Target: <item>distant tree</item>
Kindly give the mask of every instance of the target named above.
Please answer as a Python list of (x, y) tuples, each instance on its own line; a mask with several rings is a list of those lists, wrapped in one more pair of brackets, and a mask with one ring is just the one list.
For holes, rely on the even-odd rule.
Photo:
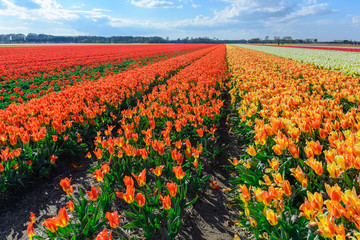
[(265, 36), (264, 41), (265, 39), (265, 45), (269, 40), (269, 36)]

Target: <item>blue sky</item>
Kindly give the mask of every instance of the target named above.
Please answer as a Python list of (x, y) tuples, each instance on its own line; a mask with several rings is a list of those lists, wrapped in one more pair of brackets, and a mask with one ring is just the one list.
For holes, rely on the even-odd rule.
[(57, 35), (140, 36), (159, 36), (172, 39), (188, 37), (205, 37), (223, 39), (246, 39), (269, 36), (271, 40), (276, 36), (290, 36), (294, 39), (316, 38), (321, 41), (349, 39), (360, 41), (360, 0), (354, 0), (216, 0), (79, 0), (0, 0), (0, 33), (6, 34), (11, 33), (41, 33)]

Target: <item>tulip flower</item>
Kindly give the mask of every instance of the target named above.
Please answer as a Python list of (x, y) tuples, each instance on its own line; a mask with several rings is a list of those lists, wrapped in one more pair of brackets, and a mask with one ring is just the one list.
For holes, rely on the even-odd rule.
[(220, 190), (220, 186), (219, 188), (217, 181), (213, 181), (210, 183), (210, 187), (216, 190)]
[(248, 190), (248, 188), (247, 188), (245, 184), (244, 185), (240, 185), (240, 188), (242, 192), (242, 194), (245, 200), (248, 201), (251, 199), (251, 195), (250, 193), (251, 185)]
[(267, 209), (265, 213), (265, 215), (269, 223), (273, 226), (277, 225), (278, 223), (278, 221), (276, 213), (273, 213), (275, 212), (271, 209)]
[(287, 196), (290, 196), (292, 193), (291, 189), (290, 182), (286, 180), (285, 179), (282, 183), (282, 186), (284, 190), (284, 194)]
[(59, 226), (63, 228), (67, 226), (69, 221), (69, 216), (67, 214), (65, 207), (64, 207), (60, 209), (58, 214)]
[(143, 207), (145, 204), (145, 196), (141, 193), (137, 193), (136, 198), (137, 203), (139, 207)]
[(98, 199), (98, 195), (100, 188), (99, 186), (97, 189), (93, 186), (91, 187), (91, 191), (86, 191), (86, 192), (88, 195), (91, 201), (96, 201)]
[(126, 202), (130, 204), (131, 203), (136, 199), (134, 198), (135, 192), (135, 188), (133, 187), (128, 187), (126, 191), (126, 193), (118, 192), (116, 192), (116, 196), (119, 198), (121, 198), (125, 200)]
[(159, 177), (161, 175), (162, 171), (162, 170), (165, 166), (166, 165), (162, 165), (155, 168), (156, 169), (152, 168), (150, 169), (155, 175)]
[(144, 168), (142, 172), (138, 175), (140, 176), (136, 176), (133, 172), (132, 175), (135, 179), (140, 187), (144, 186), (146, 183), (146, 168)]
[(102, 181), (104, 177), (104, 173), (99, 169), (95, 169), (94, 173), (97, 181), (100, 182)]
[(133, 187), (134, 186), (134, 182), (132, 178), (129, 176), (125, 176), (123, 180), (124, 183), (127, 188)]
[(53, 164), (54, 164), (56, 160), (58, 157), (54, 155), (50, 156), (50, 163)]
[(70, 179), (66, 177), (67, 178), (62, 179), (60, 182), (60, 184), (65, 192), (66, 192), (67, 195), (71, 196), (73, 192), (73, 188), (70, 183), (71, 179)]
[(30, 212), (30, 222), (34, 223), (35, 221), (36, 223), (36, 217), (34, 213), (32, 212)]
[(117, 228), (117, 227), (119, 224), (119, 217), (121, 216), (118, 216), (117, 212), (109, 213), (111, 212), (106, 212), (105, 216), (108, 220), (111, 228)]
[(101, 168), (104, 174), (110, 173), (109, 172), (110, 170), (109, 163), (105, 162), (107, 163), (103, 163), (101, 166)]
[(167, 183), (166, 185), (169, 191), (171, 197), (175, 197), (177, 192), (177, 184), (173, 183)]
[(246, 151), (249, 155), (253, 156), (253, 157), (257, 155), (257, 153), (254, 147), (253, 146), (249, 146), (246, 150)]
[(33, 225), (34, 222), (29, 222), (27, 229), (27, 234), (30, 240), (32, 240), (32, 237), (35, 236), (35, 231)]
[(343, 172), (343, 171), (340, 167), (336, 162), (334, 162), (332, 163), (327, 165), (327, 169), (329, 173), (332, 178), (336, 178), (340, 177), (340, 176)]
[(167, 210), (169, 210), (171, 207), (171, 199), (169, 195), (168, 195), (164, 197), (161, 195), (160, 196), (160, 200), (162, 201), (164, 209)]
[(109, 234), (107, 229), (104, 230), (97, 235), (96, 240), (112, 240), (111, 233), (112, 235), (112, 229), (110, 232), (110, 234)]
[(342, 193), (341, 189), (338, 185), (337, 183), (336, 185), (332, 187), (325, 183), (325, 185), (326, 191), (332, 201), (337, 202), (339, 202), (341, 199)]
[(174, 172), (177, 179), (180, 180), (184, 178), (186, 174), (182, 169), (181, 166), (177, 166), (173, 167), (173, 172)]
[(48, 229), (53, 233), (55, 233), (58, 229), (59, 224), (59, 220), (56, 218), (47, 218), (49, 219), (45, 219), (44, 223), (42, 225), (46, 227)]
[(66, 203), (68, 208), (70, 212), (74, 211), (75, 207), (73, 202), (70, 200), (70, 201)]

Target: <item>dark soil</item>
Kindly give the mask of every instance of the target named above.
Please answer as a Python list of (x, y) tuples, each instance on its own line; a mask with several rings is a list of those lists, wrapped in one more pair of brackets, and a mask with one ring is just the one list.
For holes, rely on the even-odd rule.
[[(12, 190), (0, 197), (0, 239), (12, 240), (19, 239), (28, 239), (26, 231), (27, 225), (29, 222), (30, 212), (34, 212), (37, 218), (37, 223), (41, 223), (47, 218), (57, 215), (60, 208), (65, 206), (66, 202), (65, 194), (60, 185), (60, 180), (66, 177), (71, 178), (71, 183), (75, 189), (79, 186), (85, 187), (89, 186), (90, 175), (85, 172), (90, 166), (89, 162), (80, 162), (69, 154), (63, 153), (57, 160), (57, 165), (47, 177), (33, 177), (25, 181), (25, 188), (20, 186), (16, 189)], [(85, 165), (76, 169), (70, 166), (71, 162), (77, 165), (85, 164)]]

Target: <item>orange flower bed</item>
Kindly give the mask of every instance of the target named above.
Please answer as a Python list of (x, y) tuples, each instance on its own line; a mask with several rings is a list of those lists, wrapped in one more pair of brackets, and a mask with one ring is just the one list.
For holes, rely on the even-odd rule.
[[(135, 107), (124, 110), (114, 109), (115, 114), (122, 113), (116, 125), (108, 125), (106, 130), (98, 132), (94, 140), (95, 148), (92, 152), (99, 161), (94, 171), (94, 177), (97, 181), (85, 195), (81, 189), (76, 194), (72, 189), (70, 179), (66, 178), (60, 182), (69, 199), (67, 211), (60, 210), (59, 217), (47, 218), (43, 224), (44, 233), (46, 237), (54, 238), (58, 237), (82, 239), (95, 237), (99, 240), (113, 236), (122, 237), (123, 229), (130, 228), (136, 228), (143, 229), (138, 233), (149, 239), (161, 234), (164, 239), (174, 239), (178, 233), (185, 208), (189, 207), (197, 200), (197, 196), (189, 201), (187, 192), (191, 187), (194, 193), (204, 186), (209, 178), (202, 175), (202, 161), (199, 157), (207, 154), (212, 157), (211, 146), (215, 138), (216, 125), (219, 121), (223, 104), (221, 97), (226, 77), (225, 45), (221, 45), (201, 51), (202, 55), (198, 55), (198, 59), (182, 69), (163, 84), (156, 86), (139, 101)], [(125, 211), (113, 201), (115, 196), (125, 201), (128, 206), (129, 210)], [(28, 235), (34, 236), (33, 223), (31, 219)], [(68, 221), (67, 215), (70, 211), (73, 217)], [(126, 217), (117, 215), (121, 211)], [(124, 218), (120, 225), (119, 218)], [(103, 225), (113, 230), (104, 229)]]
[(245, 216), (240, 221), (251, 229), (257, 237), (280, 239), (304, 239), (318, 235), (330, 239), (360, 238), (360, 212), (357, 206), (360, 201), (358, 194), (360, 187), (359, 183), (360, 155), (360, 117), (358, 104), (360, 99), (358, 93), (360, 89), (359, 78), (347, 76), (339, 72), (319, 69), (315, 66), (311, 66), (286, 59), (238, 47), (228, 46), (227, 56), (230, 70), (233, 76), (230, 85), (233, 106), (238, 115), (237, 124), (243, 128), (252, 129), (253, 139), (247, 149), (250, 166), (235, 164), (237, 173), (235, 182), (246, 185), (238, 190), (239, 195), (235, 197), (233, 202), (245, 211)]
[[(61, 147), (66, 149), (66, 143), (70, 138), (81, 144), (82, 140), (77, 127), (89, 128), (89, 126), (101, 126), (104, 122), (109, 123), (111, 118), (116, 119), (112, 111), (119, 109), (121, 105), (129, 105), (128, 101), (141, 97), (150, 88), (182, 67), (187, 65), (211, 51), (215, 47), (210, 47), (149, 65), (145, 67), (110, 76), (91, 82), (84, 82), (76, 86), (69, 86), (57, 93), (52, 92), (40, 98), (31, 100), (24, 104), (10, 105), (6, 110), (0, 110), (0, 144), (3, 145), (1, 152), (0, 173), (2, 184), (27, 172), (46, 165), (51, 165), (50, 156), (60, 151)], [(70, 129), (77, 124), (75, 131)]]

